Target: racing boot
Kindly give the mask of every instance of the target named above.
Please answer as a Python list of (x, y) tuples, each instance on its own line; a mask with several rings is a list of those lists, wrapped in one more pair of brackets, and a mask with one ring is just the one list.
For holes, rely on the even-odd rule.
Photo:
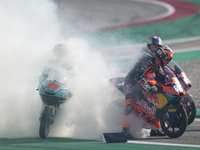
[(130, 134), (129, 130), (130, 124), (129, 120), (129, 116), (124, 114), (123, 113), (122, 127), (122, 132), (124, 132), (127, 139), (131, 139), (134, 137)]
[(166, 134), (161, 132), (162, 131), (156, 130), (151, 130), (150, 135), (151, 136), (166, 136)]
[(131, 98), (127, 98), (129, 99), (126, 99), (125, 109), (124, 110), (122, 124), (122, 132), (124, 132), (127, 139), (131, 139), (134, 137), (130, 134), (129, 130), (130, 124), (129, 119), (129, 115), (133, 110), (134, 109), (133, 104), (134, 100)]
[(130, 128), (122, 128), (122, 132), (124, 132), (127, 139), (133, 139), (134, 137), (130, 134), (129, 129)]

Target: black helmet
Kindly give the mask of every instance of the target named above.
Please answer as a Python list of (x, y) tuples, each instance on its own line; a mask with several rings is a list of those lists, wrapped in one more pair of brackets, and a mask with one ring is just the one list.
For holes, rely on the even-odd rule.
[(151, 44), (159, 45), (159, 47), (163, 45), (161, 38), (158, 36), (151, 36), (147, 41), (147, 46), (150, 52), (151, 53), (155, 54), (155, 50), (152, 50), (150, 46), (151, 46)]
[(174, 53), (172, 49), (166, 45), (161, 47), (157, 50), (156, 55), (161, 61), (162, 65), (166, 65), (170, 63), (169, 62), (172, 60)]

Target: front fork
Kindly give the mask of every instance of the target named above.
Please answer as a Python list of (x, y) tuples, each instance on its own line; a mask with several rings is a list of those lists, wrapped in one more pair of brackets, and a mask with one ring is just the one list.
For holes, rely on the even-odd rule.
[(57, 103), (56, 105), (50, 105), (45, 102), (43, 105), (39, 119), (39, 121), (41, 121), (45, 108), (45, 107), (49, 107), (49, 109), (51, 109), (50, 117), (51, 119), (51, 123), (52, 125), (55, 121), (55, 118), (58, 107)]

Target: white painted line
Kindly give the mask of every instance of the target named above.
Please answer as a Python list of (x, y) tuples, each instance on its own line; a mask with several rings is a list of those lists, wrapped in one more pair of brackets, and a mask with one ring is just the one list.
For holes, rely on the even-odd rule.
[[(126, 48), (139, 47), (146, 46), (146, 43), (138, 43), (134, 44), (119, 46), (115, 46), (106, 48), (96, 49), (100, 51), (105, 51), (119, 49), (119, 48), (122, 49)], [(183, 38), (182, 39), (168, 40), (163, 41), (163, 44), (166, 45), (177, 43), (185, 42), (194, 41), (200, 40), (200, 36), (197, 37)], [(161, 38), (162, 40), (162, 37)]]
[(195, 118), (194, 122), (195, 121), (196, 121), (200, 122), (200, 118)]
[(127, 143), (142, 144), (157, 145), (172, 146), (187, 147), (194, 147), (198, 148), (196, 147), (200, 148), (200, 145), (196, 145), (186, 144), (180, 144), (166, 143), (151, 142), (136, 141), (130, 141), (130, 139)]
[[(96, 51), (100, 51), (104, 57), (105, 60), (108, 61), (118, 60), (134, 58), (137, 54), (138, 51), (144, 46), (146, 46), (146, 43), (138, 43), (136, 44), (126, 45), (122, 46), (118, 46), (110, 47), (106, 48), (96, 49)], [(179, 39), (173, 40), (163, 41), (164, 45), (168, 45), (176, 43), (187, 42), (192, 41), (196, 41), (200, 40), (200, 37), (193, 37), (189, 38)], [(198, 51), (200, 50), (200, 47), (190, 47), (192, 48), (178, 49), (173, 49), (174, 53), (176, 53)]]
[(175, 48), (174, 53), (176, 53), (189, 52), (200, 51), (200, 47), (194, 47), (194, 48), (180, 49), (176, 49)]
[(163, 42), (170, 44), (178, 43), (181, 42), (179, 43), (184, 42), (195, 41), (200, 40), (200, 36), (195, 37), (185, 38), (184, 38), (173, 40), (167, 40)]
[(148, 19), (142, 19), (137, 21), (137, 23), (144, 22), (152, 20), (161, 19), (165, 17), (167, 17), (171, 15), (175, 12), (175, 10), (173, 6), (164, 2), (158, 1), (144, 0), (129, 0), (132, 1), (136, 1), (141, 2), (150, 3), (164, 7), (168, 10), (166, 13), (158, 15), (153, 17), (149, 17)]
[[(125, 54), (120, 54), (116, 56), (112, 55), (109, 55), (111, 56), (105, 58), (106, 61), (113, 61), (118, 60), (129, 59), (133, 59), (137, 56), (135, 54), (138, 52), (132, 53), (134, 52), (134, 48), (130, 49), (132, 50), (132, 52)], [(194, 48), (180, 49), (173, 49), (175, 54), (176, 53), (191, 52), (200, 51), (200, 47), (196, 47)], [(113, 53), (115, 53), (118, 51), (113, 51)], [(106, 54), (106, 53), (107, 52), (103, 53)]]

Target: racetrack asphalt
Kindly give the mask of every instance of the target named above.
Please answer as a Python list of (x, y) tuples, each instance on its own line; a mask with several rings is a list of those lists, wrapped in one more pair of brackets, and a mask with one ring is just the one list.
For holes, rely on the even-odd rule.
[[(54, 0), (57, 4), (59, 8), (58, 16), (64, 20), (68, 20), (67, 25), (63, 24), (63, 28), (70, 33), (77, 32), (83, 33), (84, 32), (93, 32), (98, 31), (111, 30), (119, 28), (127, 28), (129, 27), (153, 24), (160, 22), (172, 21), (190, 16), (199, 12), (199, 7), (193, 3), (189, 3), (186, 1), (162, 0), (156, 1), (148, 0), (150, 1), (140, 0), (101, 0), (101, 2), (94, 0), (76, 0), (75, 2), (72, 0), (64, 1), (66, 0)], [(66, 23), (64, 21), (60, 23)]]

